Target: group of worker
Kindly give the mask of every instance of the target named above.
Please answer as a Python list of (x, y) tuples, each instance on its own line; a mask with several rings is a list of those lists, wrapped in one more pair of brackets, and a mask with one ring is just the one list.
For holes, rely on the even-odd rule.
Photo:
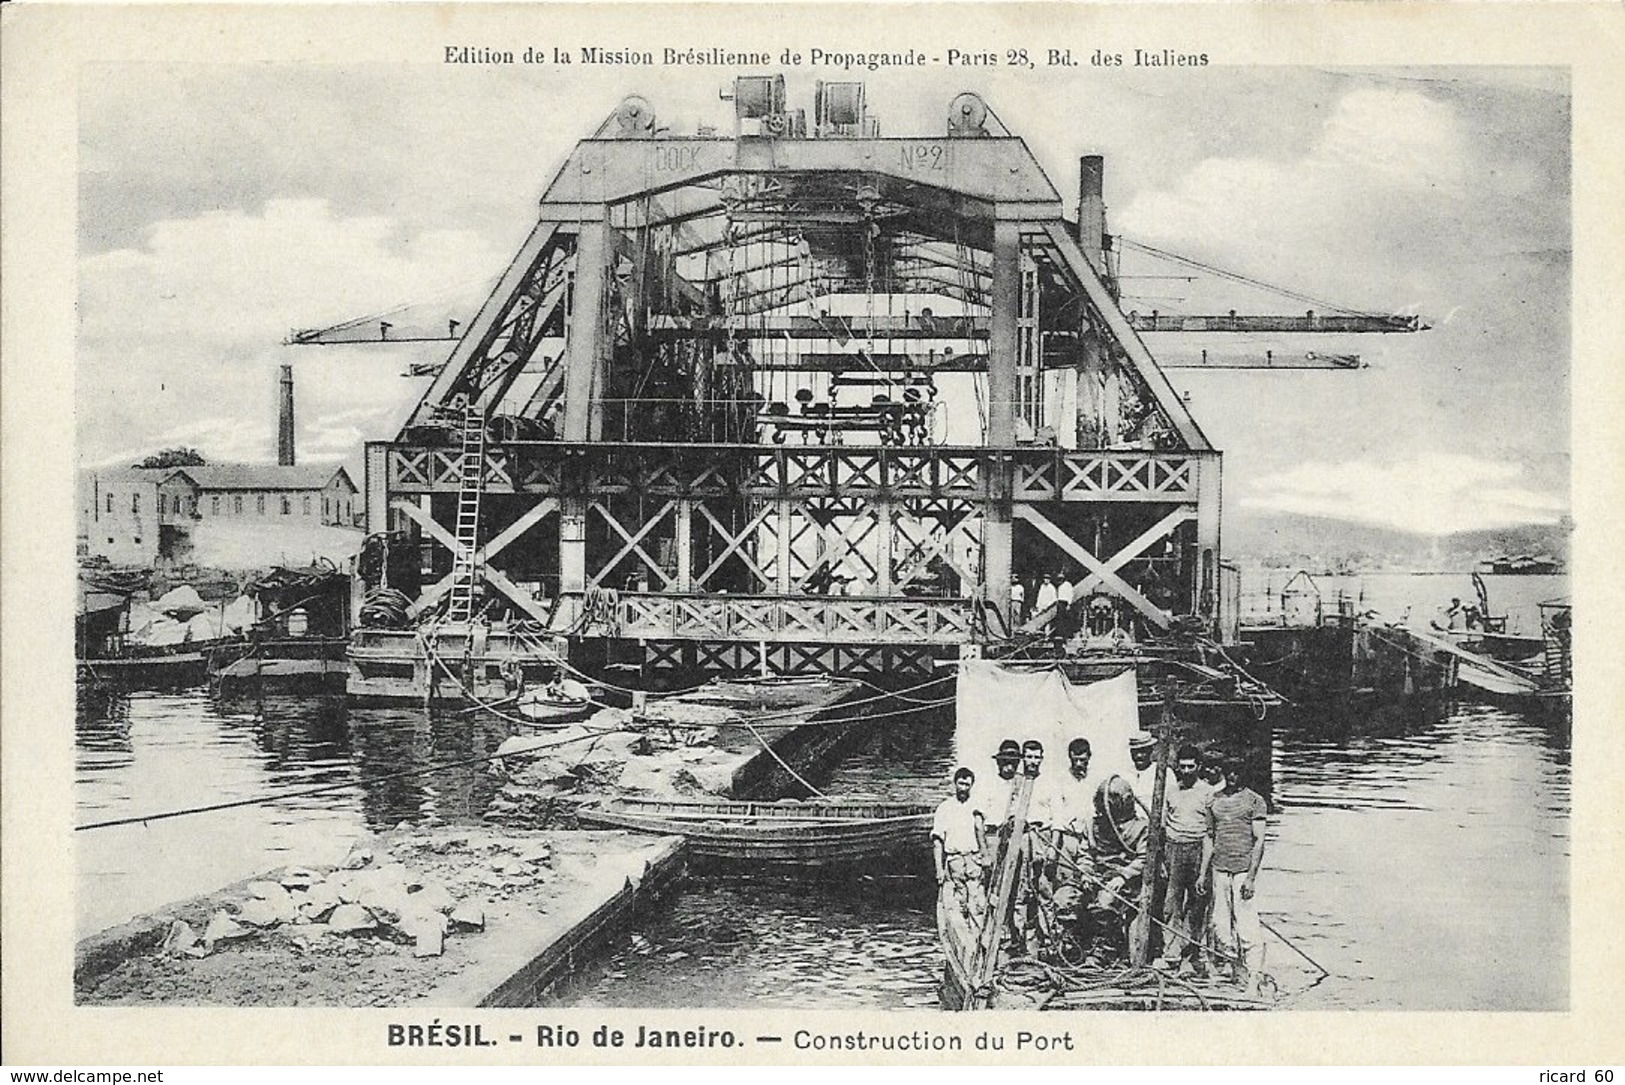
[[(1179, 747), (1163, 788), (1161, 873), (1165, 890), (1147, 915), (1140, 908), (1156, 776), (1155, 739), (1141, 731), (1129, 739), (1132, 772), (1101, 777), (1090, 773), (1091, 744), (1082, 736), (1068, 742), (1066, 771), (1041, 778), (1045, 750), (1038, 740), (1004, 740), (994, 757), (997, 772), (979, 783), (973, 769), (960, 766), (952, 776), (953, 794), (938, 806), (933, 827), (933, 848), (941, 908), (957, 908), (974, 930), (989, 922), (1001, 922), (1000, 940), (1012, 951), (1038, 957), (1062, 955), (1063, 938), (1097, 960), (1128, 954), (1143, 938), (1162, 945), (1152, 965), (1183, 975), (1205, 975), (1214, 969), (1255, 990), (1261, 973), (1262, 936), (1254, 893), (1264, 851), (1267, 803), (1243, 783), (1239, 762), (1185, 744)], [(1005, 916), (991, 916), (1000, 848), (1020, 850), (1012, 906)], [(1021, 837), (1015, 838), (1016, 817), (1022, 816)]]
[(1431, 622), (1435, 628), (1447, 631), (1474, 631), (1484, 625), (1483, 612), (1478, 606), (1470, 604), (1464, 605), (1459, 597), (1452, 597), (1449, 606), (1440, 609), (1439, 616)]
[[(1070, 571), (1059, 567), (1047, 574), (1035, 577), (1013, 574), (1009, 586), (1009, 615), (1012, 628), (1019, 628), (1036, 619), (1043, 619), (1042, 633), (1063, 641), (1078, 639), (1087, 647), (1120, 647), (1147, 632), (1141, 616), (1095, 580), (1094, 585), (1075, 567)], [(1140, 593), (1153, 605), (1171, 613), (1180, 609), (1174, 590), (1154, 565), (1148, 564), (1128, 574)]]
[(1039, 576), (1034, 583), (1012, 574), (1009, 591), (1011, 623), (1020, 626), (1031, 616), (1036, 615), (1060, 602), (1057, 612), (1073, 603), (1076, 589), (1068, 577), (1058, 570), (1047, 576)]
[(1049, 613), (1045, 631), (1064, 640), (1076, 634), (1098, 637), (1120, 632), (1115, 600), (1102, 590), (1081, 597), (1078, 588), (1064, 571), (1057, 570), (1046, 576), (1042, 576), (1030, 585), (1018, 576), (1012, 576), (1009, 592), (1011, 625), (1019, 627), (1032, 618)]

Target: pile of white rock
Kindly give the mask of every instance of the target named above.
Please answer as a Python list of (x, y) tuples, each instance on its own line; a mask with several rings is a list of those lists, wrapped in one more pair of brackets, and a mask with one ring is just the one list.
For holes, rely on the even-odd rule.
[(200, 935), (183, 919), (173, 922), (162, 949), (166, 954), (199, 958), (209, 955), (220, 945), (276, 931), (308, 947), (331, 935), (374, 936), (413, 944), (415, 957), (440, 956), (448, 933), (484, 929), (484, 909), (471, 900), (459, 901), (444, 885), (397, 862), (374, 863), (371, 850), (357, 848), (340, 868), (328, 873), (305, 867), (288, 867), (277, 880), (259, 880), (246, 884), (247, 897), (215, 911)]

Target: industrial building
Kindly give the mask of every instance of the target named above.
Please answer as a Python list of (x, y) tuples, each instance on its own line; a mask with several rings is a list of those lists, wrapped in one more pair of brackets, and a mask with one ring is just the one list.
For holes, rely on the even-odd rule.
[(353, 527), (359, 513), (358, 490), (344, 467), (331, 465), (295, 466), (240, 464), (213, 464), (204, 466), (102, 469), (82, 472), (79, 534), (87, 557), (100, 557), (119, 565), (150, 565), (162, 558), (183, 557), (195, 527), (205, 521), (260, 519), (286, 525), (293, 524)]

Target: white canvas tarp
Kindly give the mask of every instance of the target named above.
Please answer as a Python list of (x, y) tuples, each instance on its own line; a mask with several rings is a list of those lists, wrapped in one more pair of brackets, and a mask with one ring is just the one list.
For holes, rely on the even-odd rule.
[(173, 588), (153, 603), (155, 609), (182, 622), (203, 611), (209, 609), (209, 605), (202, 600), (197, 590), (188, 584)]
[(960, 665), (957, 687), (955, 750), (956, 766), (970, 767), (980, 779), (994, 772), (993, 757), (1003, 739), (1024, 742), (1034, 738), (1042, 743), (1046, 754), (1040, 780), (1067, 772), (1067, 745), (1076, 737), (1088, 738), (1091, 746), (1090, 778), (1096, 782), (1133, 770), (1127, 749), (1129, 737), (1140, 728), (1136, 675), (1132, 669), (1115, 677), (1081, 685), (1073, 685), (1060, 670), (1018, 671), (989, 660), (964, 660)]

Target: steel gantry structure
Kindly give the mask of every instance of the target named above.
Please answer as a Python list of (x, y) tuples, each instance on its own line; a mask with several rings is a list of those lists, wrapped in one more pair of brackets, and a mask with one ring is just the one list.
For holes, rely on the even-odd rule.
[(647, 101), (629, 98), (593, 137), (580, 141), (544, 193), (537, 224), (394, 440), (366, 445), (368, 530), (412, 531), (422, 542), (429, 579), (410, 612), (455, 626), (501, 612), (561, 639), (636, 644), (644, 666), (726, 671), (903, 673), (941, 655), (1011, 635), (1011, 585), (1061, 572), (1080, 594), (1108, 598), (1123, 626), (1154, 634), (1181, 616), (1222, 634), (1220, 459), (1116, 299), (1098, 158), (1083, 159), (1076, 222), (1023, 140), (1003, 131), (973, 94), (953, 99), (940, 135), (883, 138), (857, 83), (820, 83), (811, 117), (786, 105), (782, 76), (737, 79), (733, 133), (675, 136), (658, 127)]

